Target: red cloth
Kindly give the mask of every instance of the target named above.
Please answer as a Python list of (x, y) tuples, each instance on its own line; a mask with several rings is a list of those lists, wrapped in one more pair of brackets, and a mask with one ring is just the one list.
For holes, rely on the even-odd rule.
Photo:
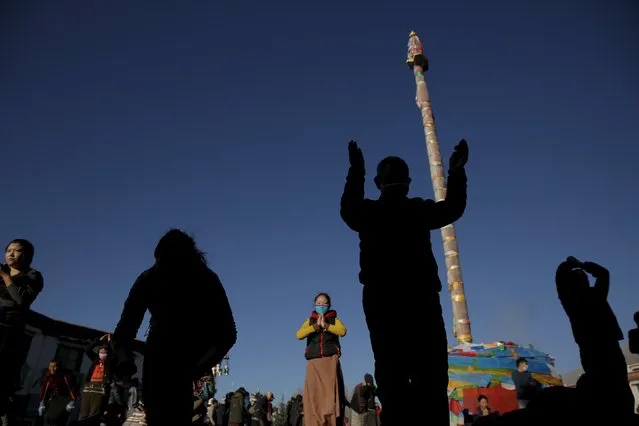
[(105, 370), (105, 366), (103, 361), (101, 361), (96, 364), (94, 369), (90, 380), (91, 382), (102, 383), (104, 380)]
[(493, 412), (498, 411), (502, 414), (518, 409), (518, 405), (515, 390), (508, 390), (500, 386), (494, 386), (496, 387), (480, 388), (476, 388), (464, 389), (463, 398), (463, 407), (473, 413), (478, 405), (478, 399), (479, 395), (485, 395), (488, 399), (488, 405)]
[(452, 398), (449, 402), (449, 410), (458, 417), (460, 415), (463, 409), (462, 404), (458, 401)]
[(69, 396), (71, 400), (75, 400), (78, 394), (73, 377), (70, 373), (66, 373), (59, 371), (53, 375), (48, 372), (43, 376), (40, 393), (40, 401), (44, 401), (48, 396), (55, 393), (61, 396)]

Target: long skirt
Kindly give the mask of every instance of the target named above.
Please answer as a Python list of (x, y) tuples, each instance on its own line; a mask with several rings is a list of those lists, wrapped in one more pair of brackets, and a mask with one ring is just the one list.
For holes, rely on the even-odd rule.
[(78, 418), (78, 422), (85, 422), (79, 424), (88, 425), (98, 424), (103, 414), (104, 405), (105, 407), (106, 390), (103, 384), (89, 383), (84, 388), (81, 395), (80, 406)]
[(46, 408), (43, 418), (43, 422), (45, 426), (66, 426), (69, 415), (66, 407), (70, 400), (69, 396), (55, 396), (47, 401)]
[(303, 397), (304, 411), (304, 420), (306, 426), (338, 426), (342, 424), (343, 414), (344, 391), (342, 374), (338, 356), (334, 356), (308, 360), (307, 366)]

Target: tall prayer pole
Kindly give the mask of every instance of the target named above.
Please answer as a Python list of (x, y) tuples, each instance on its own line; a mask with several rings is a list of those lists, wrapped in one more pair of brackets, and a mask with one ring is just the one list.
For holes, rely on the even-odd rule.
[[(424, 53), (422, 44), (415, 32), (411, 31), (408, 44), (407, 63), (409, 67), (414, 73), (416, 88), (416, 103), (421, 112), (432, 181), (435, 197), (435, 201), (443, 201), (446, 196), (446, 185), (445, 174), (439, 144), (436, 133), (435, 121), (424, 74), (428, 69), (428, 61)], [(461, 271), (455, 228), (452, 223), (441, 229), (447, 272), (448, 287), (451, 295), (454, 321), (454, 335), (459, 343), (472, 343), (472, 336), (468, 311)]]

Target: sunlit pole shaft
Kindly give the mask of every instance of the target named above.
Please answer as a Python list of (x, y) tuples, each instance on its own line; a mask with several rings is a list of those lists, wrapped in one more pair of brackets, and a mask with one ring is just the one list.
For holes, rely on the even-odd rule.
[[(424, 75), (428, 68), (428, 60), (424, 54), (422, 45), (415, 32), (411, 32), (409, 36), (407, 63), (413, 71), (416, 85), (416, 103), (421, 112), (431, 176), (436, 201), (444, 200), (446, 196), (446, 184), (445, 175), (439, 143), (437, 137), (432, 107)], [(448, 287), (451, 295), (454, 324), (454, 335), (459, 343), (469, 343), (473, 341), (459, 258), (459, 252), (454, 225), (450, 224), (441, 229), (447, 273)]]

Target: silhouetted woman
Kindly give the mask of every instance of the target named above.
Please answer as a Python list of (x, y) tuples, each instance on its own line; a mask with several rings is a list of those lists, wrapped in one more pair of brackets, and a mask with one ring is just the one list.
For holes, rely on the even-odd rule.
[(9, 423), (8, 412), (9, 399), (13, 393), (17, 384), (20, 373), (22, 360), (18, 358), (17, 353), (20, 349), (21, 340), (23, 336), (26, 323), (26, 318), (29, 308), (43, 288), (43, 279), (41, 273), (31, 267), (34, 255), (34, 247), (29, 241), (22, 239), (15, 239), (8, 244), (5, 249), (5, 264), (0, 263), (0, 416), (4, 425)]
[[(142, 383), (148, 426), (181, 425), (190, 424), (193, 411), (192, 385), (195, 380), (210, 372), (212, 367), (220, 362), (236, 341), (236, 329), (231, 309), (224, 289), (217, 275), (208, 268), (204, 254), (197, 248), (194, 240), (182, 231), (173, 229), (161, 238), (155, 249), (155, 264), (139, 276), (131, 289), (113, 338), (118, 359), (123, 359), (130, 350), (146, 311), (151, 313), (150, 328), (146, 343)], [(211, 325), (215, 333), (201, 333), (196, 330), (209, 329)]]
[(314, 300), (314, 310), (298, 331), (296, 335), (299, 340), (306, 339), (307, 343), (305, 354), (306, 359), (308, 360), (303, 397), (304, 415), (304, 422), (306, 426), (334, 426), (343, 424), (344, 412), (344, 384), (339, 359), (341, 355), (341, 348), (339, 338), (346, 335), (346, 328), (337, 316), (336, 311), (332, 310), (330, 296), (326, 293), (319, 293)]

